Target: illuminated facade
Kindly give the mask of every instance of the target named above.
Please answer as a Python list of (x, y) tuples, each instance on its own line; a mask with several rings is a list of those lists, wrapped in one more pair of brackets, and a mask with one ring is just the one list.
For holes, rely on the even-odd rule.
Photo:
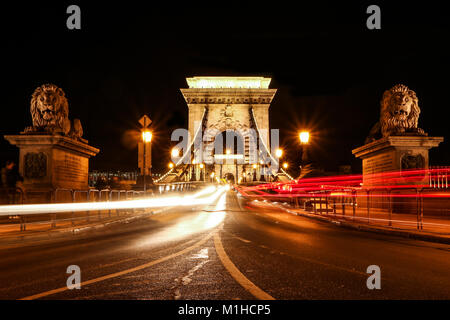
[[(270, 150), (269, 131), (269, 108), (277, 89), (269, 89), (271, 78), (259, 77), (194, 77), (186, 79), (189, 87), (181, 90), (189, 109), (189, 132), (192, 139), (198, 137), (198, 132), (201, 132), (202, 145), (194, 151), (196, 161), (205, 163), (207, 168), (206, 177), (213, 172), (216, 177), (232, 179), (237, 182), (239, 181), (253, 179), (254, 173), (258, 171), (256, 179), (261, 180), (261, 171), (253, 169), (253, 164), (257, 164), (259, 169), (260, 163), (259, 150), (264, 149)], [(236, 137), (235, 141), (237, 146), (226, 152), (229, 141), (218, 143), (224, 145), (220, 153), (217, 148), (217, 140), (219, 136), (222, 140), (227, 131), (233, 131)], [(255, 135), (258, 142), (253, 144)]]

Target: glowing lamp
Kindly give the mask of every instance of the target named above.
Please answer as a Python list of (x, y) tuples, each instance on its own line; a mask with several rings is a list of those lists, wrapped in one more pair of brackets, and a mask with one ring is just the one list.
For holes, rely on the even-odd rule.
[(173, 148), (171, 152), (172, 157), (179, 157), (179, 150), (177, 148)]
[(275, 154), (277, 158), (281, 158), (283, 153), (283, 150), (278, 148), (278, 150), (277, 148)]
[(303, 131), (299, 133), (299, 136), (300, 142), (304, 144), (308, 143), (309, 139), (309, 132)]
[(144, 131), (142, 132), (142, 136), (143, 142), (147, 143), (150, 142), (151, 142), (152, 138), (152, 133), (149, 131)]

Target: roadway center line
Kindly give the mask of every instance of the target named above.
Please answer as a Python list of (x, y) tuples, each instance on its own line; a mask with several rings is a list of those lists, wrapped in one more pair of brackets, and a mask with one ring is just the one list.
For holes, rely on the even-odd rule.
[(227, 270), (234, 279), (245, 289), (258, 299), (263, 300), (275, 300), (273, 297), (261, 289), (252, 282), (243, 274), (239, 270), (230, 259), (226, 253), (223, 247), (220, 236), (218, 231), (214, 236), (214, 240), (216, 251), (222, 263)]
[[(172, 254), (139, 266), (114, 273), (100, 277), (85, 281), (80, 284), (82, 287), (90, 284), (99, 282), (120, 276), (137, 271), (150, 267), (168, 260), (184, 254), (197, 248), (207, 242), (213, 235), (215, 230), (208, 235), (204, 238), (191, 246)], [(67, 286), (52, 290), (29, 296), (19, 299), (20, 300), (32, 300), (51, 295), (69, 290)]]

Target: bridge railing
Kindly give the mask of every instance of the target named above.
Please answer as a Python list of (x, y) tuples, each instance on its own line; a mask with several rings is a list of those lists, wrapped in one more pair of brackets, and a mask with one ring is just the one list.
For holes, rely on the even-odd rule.
[(357, 222), (392, 227), (406, 227), (424, 231), (424, 224), (428, 225), (428, 229), (433, 229), (443, 232), (450, 232), (450, 191), (437, 193), (434, 188), (411, 188), (368, 188), (340, 189), (294, 193), (290, 195), (262, 196), (266, 199), (286, 202), (295, 209), (300, 208), (308, 212), (318, 215), (331, 216), (342, 219)]
[[(243, 188), (243, 195), (251, 199), (263, 198), (272, 201), (285, 202), (295, 209), (303, 209), (312, 214), (330, 216), (359, 223), (372, 224), (389, 227), (413, 228), (419, 230), (426, 230), (440, 232), (450, 232), (450, 190), (448, 186), (448, 177), (450, 173), (450, 167), (433, 167), (428, 170), (417, 170), (390, 173), (379, 179), (380, 186), (362, 187), (362, 175), (310, 178), (290, 183), (268, 184), (250, 188)], [(382, 181), (395, 182), (388, 185)], [(405, 184), (395, 184), (403, 181)]]
[[(77, 224), (84, 223), (96, 222), (128, 215), (137, 212), (144, 213), (148, 211), (147, 209), (119, 209), (108, 209), (51, 213), (25, 214), (4, 214), (0, 215), (0, 232), (4, 229), (10, 229), (17, 224), (22, 232), (28, 229), (27, 227), (33, 226), (33, 229), (42, 229), (49, 225), (51, 230), (59, 226), (66, 226), (75, 228)], [(177, 182), (175, 183), (168, 183), (154, 186), (145, 192), (141, 190), (105, 189), (101, 190), (93, 189), (76, 189), (56, 188), (51, 194), (51, 203), (74, 203), (97, 202), (107, 202), (139, 199), (171, 193), (182, 192), (192, 192), (201, 184), (193, 182)], [(26, 195), (20, 188), (15, 189), (0, 189), (0, 200), (4, 194), (3, 200), (3, 204), (23, 204)]]

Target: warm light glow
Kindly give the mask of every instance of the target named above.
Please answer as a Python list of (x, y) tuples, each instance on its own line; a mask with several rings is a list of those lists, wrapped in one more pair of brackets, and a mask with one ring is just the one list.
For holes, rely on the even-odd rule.
[(215, 173), (213, 171), (210, 175), (211, 178), (214, 178)]
[(244, 157), (244, 155), (242, 154), (236, 154), (230, 155), (232, 154), (223, 155), (219, 154), (215, 154), (214, 157), (216, 159), (243, 159)]
[(257, 165), (255, 164), (253, 164), (253, 169), (256, 169), (257, 167)]
[(228, 155), (232, 154), (231, 153), (230, 149), (226, 149), (226, 154)]
[(263, 164), (263, 160), (261, 160), (258, 162), (262, 165)]
[(171, 152), (172, 157), (179, 157), (179, 150), (177, 148), (173, 148)]
[(272, 78), (258, 77), (192, 77), (190, 78), (186, 78), (189, 88), (245, 88), (264, 89), (268, 89), (271, 79)]
[(193, 159), (192, 164), (195, 164), (196, 163), (196, 159)]
[[(100, 210), (125, 209), (140, 208), (147, 208), (172, 206), (184, 206), (210, 204), (217, 200), (227, 189), (222, 187), (222, 188), (217, 189), (213, 185), (200, 191), (193, 195), (172, 197), (157, 197), (135, 200), (113, 201), (90, 202), (76, 203), (33, 204), (21, 205), (0, 205), (0, 216), (19, 214), (35, 214), (65, 212), (93, 211)], [(207, 195), (207, 197), (202, 197)]]
[(204, 164), (202, 162), (200, 165), (201, 170), (202, 169), (204, 168)]
[(288, 163), (286, 162), (284, 163), (283, 164), (283, 168), (286, 169), (288, 168)]
[(309, 132), (303, 131), (299, 133), (299, 136), (301, 143), (305, 143), (304, 144), (308, 143), (310, 135)]
[(281, 158), (283, 154), (283, 150), (278, 148), (278, 150), (277, 148), (275, 154), (277, 158)]
[(174, 165), (173, 163), (169, 163), (168, 167), (171, 169), (175, 166)]
[(142, 134), (142, 138), (145, 143), (151, 142), (152, 138), (152, 133), (149, 131), (143, 131)]

